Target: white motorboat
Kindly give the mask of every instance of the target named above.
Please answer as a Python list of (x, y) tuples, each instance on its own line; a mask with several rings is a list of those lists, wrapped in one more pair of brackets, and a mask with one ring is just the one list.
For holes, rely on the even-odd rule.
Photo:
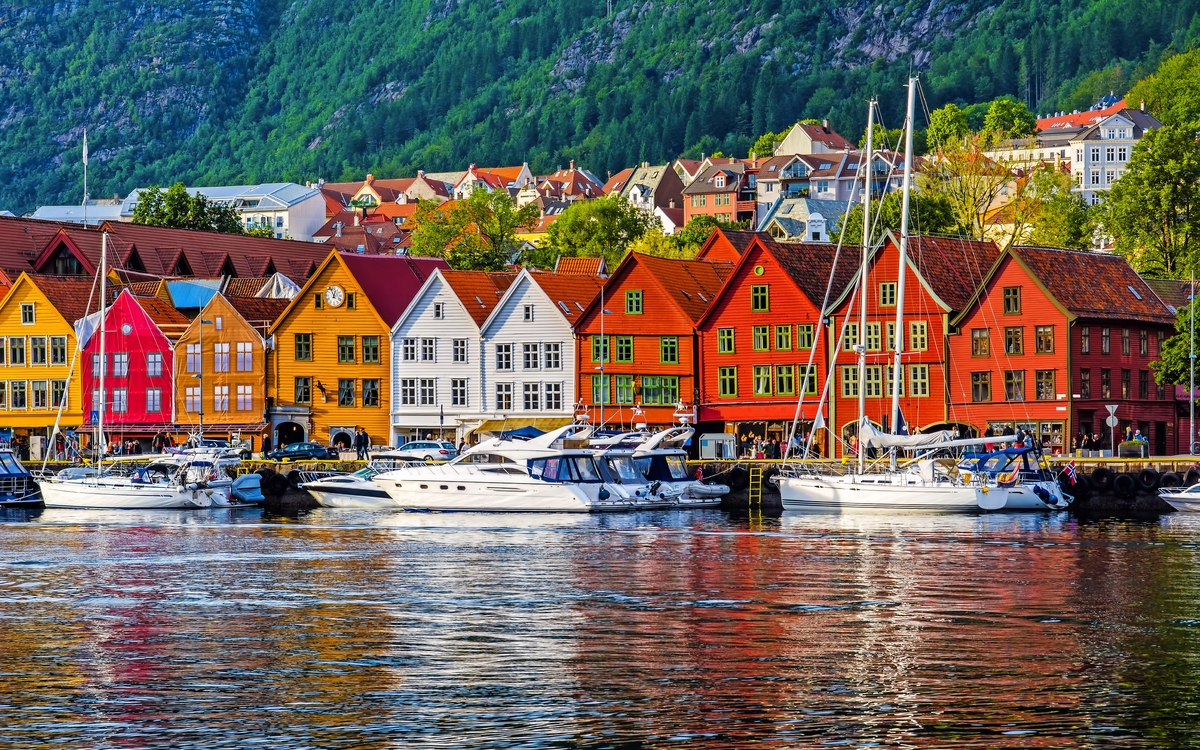
[(1064, 494), (1053, 473), (1043, 465), (1038, 447), (1016, 446), (960, 462), (959, 467), (965, 477), (979, 477), (981, 481), (1007, 489), (1007, 500), (1001, 510), (1029, 511), (1062, 510), (1070, 506), (1074, 498)]
[(301, 471), (300, 488), (306, 490), (323, 508), (361, 509), (398, 508), (397, 504), (385, 490), (373, 480), (376, 475), (411, 465), (424, 464), (399, 451), (376, 453), (366, 467), (352, 473), (315, 472)]
[(374, 480), (401, 508), (417, 511), (593, 512), (631, 510), (637, 504), (609, 487), (590, 450), (555, 447), (569, 440), (584, 440), (591, 432), (591, 426), (573, 424), (525, 441), (514, 437), (501, 437), (482, 442), (448, 463), (433, 465), (411, 465), (375, 476)]
[(204, 508), (213, 506), (221, 491), (196, 482), (185, 482), (186, 467), (168, 463), (152, 463), (128, 476), (109, 474), (85, 476), (52, 477), (41, 480), (42, 497), (47, 508), (131, 509)]
[(609, 449), (594, 451), (594, 455), (608, 486), (615, 494), (628, 500), (635, 505), (637, 509), (664, 509), (676, 507), (681, 493), (661, 482), (648, 480), (641, 471), (630, 450)]
[(589, 443), (599, 456), (629, 455), (645, 483), (657, 488), (651, 494), (660, 498), (655, 507), (688, 508), (717, 507), (730, 490), (726, 484), (706, 483), (690, 475), (687, 466), (687, 455), (681, 446), (695, 431), (689, 425), (679, 425), (653, 434), (641, 431), (611, 435), (593, 439)]
[(1159, 493), (1161, 498), (1177, 511), (1182, 512), (1200, 512), (1200, 483), (1184, 488), (1160, 488)]

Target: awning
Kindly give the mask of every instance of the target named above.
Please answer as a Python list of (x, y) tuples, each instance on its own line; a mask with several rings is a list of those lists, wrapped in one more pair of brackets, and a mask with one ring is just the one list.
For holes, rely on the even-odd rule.
[(560, 418), (510, 418), (506, 420), (498, 419), (486, 420), (475, 429), (475, 433), (498, 433), (504, 431), (510, 432), (523, 427), (533, 427), (544, 432), (549, 432), (564, 427), (574, 420), (570, 417), (562, 417)]

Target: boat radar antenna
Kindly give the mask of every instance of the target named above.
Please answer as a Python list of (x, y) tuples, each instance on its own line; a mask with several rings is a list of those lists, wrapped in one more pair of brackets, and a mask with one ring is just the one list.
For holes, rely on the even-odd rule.
[(590, 413), (587, 407), (581, 399), (575, 404), (574, 409), (573, 421), (577, 424), (588, 424), (590, 420)]
[(647, 429), (647, 421), (644, 410), (642, 409), (640, 404), (636, 404), (631, 419), (631, 428), (636, 431), (641, 431)]
[(674, 419), (681, 425), (687, 425), (694, 421), (695, 414), (693, 409), (689, 409), (682, 401), (675, 403), (675, 410), (673, 414)]

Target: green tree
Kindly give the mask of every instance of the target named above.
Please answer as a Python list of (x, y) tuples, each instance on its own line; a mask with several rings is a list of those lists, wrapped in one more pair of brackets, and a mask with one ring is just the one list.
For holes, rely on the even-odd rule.
[[(944, 195), (924, 191), (912, 194), (910, 202), (910, 229), (915, 234), (947, 234), (955, 232), (957, 226), (950, 203)], [(877, 241), (887, 229), (899, 233), (902, 217), (902, 195), (898, 192), (891, 192), (872, 205), (873, 238)], [(863, 208), (861, 204), (856, 203), (842, 220), (837, 230), (830, 232), (834, 239), (848, 246), (862, 245)]]
[(1037, 132), (1036, 119), (1034, 115), (1024, 103), (1007, 98), (999, 98), (992, 102), (984, 119), (983, 130), (993, 141), (1000, 140), (1027, 137)]
[(1138, 272), (1177, 278), (1197, 268), (1197, 251), (1200, 247), (1200, 145), (1191, 129), (1178, 126), (1167, 126), (1160, 129), (1148, 131), (1134, 148), (1125, 174), (1113, 184), (1099, 207), (1098, 221), (1104, 233), (1113, 238), (1115, 249), (1129, 260)]
[(1144, 103), (1147, 109), (1166, 125), (1186, 126), (1194, 130), (1200, 126), (1200, 47), (1168, 58), (1162, 62), (1156, 72), (1138, 82), (1130, 89), (1125, 98), (1129, 105), (1139, 107)]
[(970, 131), (966, 113), (954, 103), (949, 103), (933, 111), (930, 116), (930, 123), (927, 133), (927, 140), (934, 148), (938, 148), (945, 144), (953, 143), (961, 141), (969, 135)]
[(507, 191), (475, 189), (467, 199), (440, 204), (435, 201), (421, 201), (413, 218), (414, 227), (410, 251), (411, 255), (444, 258), (454, 269), (497, 271), (505, 269), (516, 253), (517, 247), (516, 236), (521, 228), (532, 228), (540, 216), (536, 202), (517, 207)]
[(1200, 352), (1200, 326), (1196, 330), (1197, 338), (1196, 342), (1190, 342), (1189, 337), (1192, 318), (1195, 312), (1197, 302), (1194, 300), (1191, 304), (1183, 306), (1178, 310), (1175, 324), (1176, 334), (1164, 340), (1158, 359), (1149, 364), (1154, 373), (1156, 382), (1160, 385), (1188, 384), (1190, 375), (1190, 354), (1193, 346)]
[[(875, 150), (887, 150), (903, 152), (905, 148), (905, 137), (903, 128), (887, 129), (878, 124), (874, 124), (874, 136), (872, 146)], [(927, 148), (927, 131), (920, 129), (916, 129), (913, 136), (913, 146), (915, 155), (921, 155), (925, 153)], [(859, 140), (858, 146), (861, 150), (866, 147), (866, 128)]]
[(783, 140), (787, 133), (787, 129), (776, 133), (768, 132), (758, 137), (752, 147), (751, 152), (759, 158), (769, 158), (774, 156), (775, 150)]
[[(139, 192), (132, 216), (133, 223), (156, 226), (238, 234), (247, 233), (233, 206), (214, 203), (200, 193), (191, 196), (182, 182), (177, 182), (163, 192), (158, 185), (153, 185)], [(264, 226), (265, 233), (253, 232), (261, 236), (274, 237), (274, 230)]]
[(630, 245), (652, 228), (660, 225), (657, 218), (635, 207), (622, 196), (611, 195), (588, 201), (576, 201), (550, 226), (537, 256), (541, 263), (548, 264), (557, 256), (605, 257), (610, 268), (614, 268), (624, 256)]
[(1072, 178), (1049, 164), (1034, 173), (1034, 193), (1040, 205), (1032, 219), (1029, 240), (1033, 244), (1038, 246), (1085, 250), (1090, 246), (1094, 228), (1087, 204), (1079, 193), (1074, 192)]
[(983, 136), (973, 136), (963, 141), (945, 145), (939, 153), (939, 158), (927, 161), (920, 178), (919, 185), (922, 193), (941, 195), (948, 201), (954, 218), (955, 232), (980, 241), (985, 237), (988, 213), (1011, 186), (1021, 187), (1010, 166), (987, 156), (984, 152), (987, 142)]

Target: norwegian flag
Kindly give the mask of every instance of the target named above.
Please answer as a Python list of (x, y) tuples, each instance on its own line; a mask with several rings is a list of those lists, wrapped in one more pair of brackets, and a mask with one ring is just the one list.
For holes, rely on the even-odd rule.
[(1072, 461), (1065, 467), (1064, 472), (1068, 477), (1072, 485), (1077, 484), (1077, 475), (1074, 461)]

